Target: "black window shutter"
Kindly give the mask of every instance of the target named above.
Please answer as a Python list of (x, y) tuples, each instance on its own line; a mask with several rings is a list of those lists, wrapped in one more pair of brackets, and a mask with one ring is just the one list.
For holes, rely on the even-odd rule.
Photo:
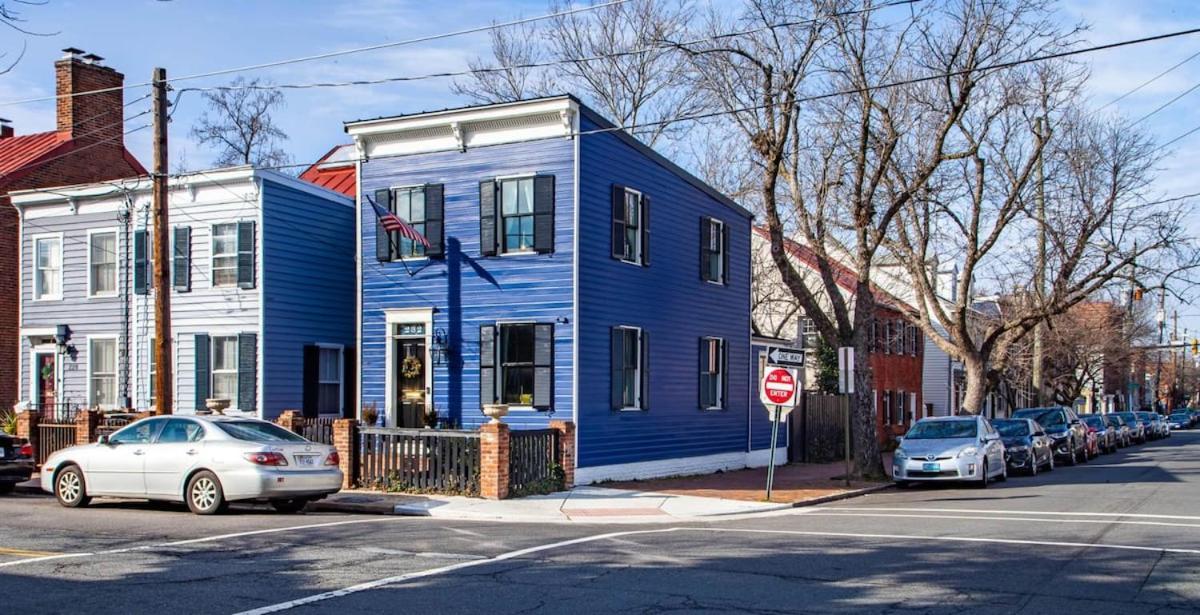
[(555, 211), (555, 175), (540, 175), (534, 177), (534, 250), (539, 253), (549, 253), (554, 251), (555, 239), (554, 217)]
[(318, 416), (319, 412), (318, 406), (319, 402), (319, 364), (320, 348), (315, 345), (304, 345), (303, 350), (302, 377), (302, 405), (303, 417), (314, 418)]
[(553, 371), (554, 357), (554, 324), (545, 323), (534, 324), (534, 374), (533, 407), (538, 410), (552, 410), (554, 403), (554, 375)]
[(148, 252), (147, 247), (147, 235), (145, 230), (135, 230), (133, 234), (133, 250), (134, 254), (133, 277), (134, 293), (140, 295), (144, 295), (148, 293), (148, 277), (147, 256)]
[(623, 398), (624, 356), (624, 330), (619, 327), (612, 327), (610, 335), (610, 366), (611, 371), (610, 392), (610, 405), (613, 410), (621, 410), (624, 406)]
[(700, 409), (706, 409), (712, 407), (713, 402), (710, 398), (704, 375), (709, 373), (710, 358), (709, 353), (710, 347), (707, 339), (702, 336), (699, 340), (699, 351), (698, 382), (699, 390), (698, 401)]
[(210, 345), (209, 336), (203, 333), (199, 333), (194, 335), (194, 381), (195, 395), (194, 406), (196, 410), (207, 410), (206, 401), (210, 394)]
[(191, 252), (190, 227), (183, 226), (174, 228), (174, 239), (173, 282), (175, 290), (179, 292), (190, 292)]
[(611, 211), (612, 225), (611, 254), (612, 258), (620, 260), (624, 258), (625, 225), (624, 218), (624, 209), (625, 187), (613, 183), (611, 197)]
[(496, 182), (492, 180), (480, 181), (480, 253), (484, 256), (493, 256), (497, 254), (497, 229), (498, 225), (496, 208)]
[(342, 383), (344, 396), (342, 418), (353, 418), (357, 416), (357, 383), (356, 352), (354, 346), (348, 346), (343, 349), (342, 361), (343, 373)]
[(244, 289), (253, 289), (255, 285), (255, 248), (256, 238), (254, 221), (244, 221), (238, 222), (237, 231), (238, 258), (237, 265), (237, 271), (238, 287)]
[[(383, 262), (390, 261), (393, 253), (391, 236), (384, 229), (382, 222), (372, 207), (372, 216), (375, 220), (376, 235), (375, 239), (376, 247), (375, 245), (376, 260)], [(387, 211), (391, 211), (391, 190), (387, 188), (375, 190), (375, 202), (382, 208)]]
[(641, 210), (642, 260), (642, 266), (649, 266), (650, 262), (650, 239), (651, 235), (650, 226), (650, 196), (643, 194), (641, 202)]
[(425, 236), (430, 245), (425, 251), (426, 255), (432, 257), (444, 257), (444, 186), (440, 184), (431, 184), (424, 187), (425, 200)]
[(709, 238), (711, 223), (708, 218), (700, 217), (700, 271), (701, 279), (705, 281), (710, 281), (710, 270), (708, 264), (710, 251), (709, 246)]
[(726, 341), (722, 339), (719, 343), (720, 355), (720, 381), (719, 385), (721, 393), (721, 408), (729, 408), (728, 391), (728, 380), (729, 376), (728, 371), (728, 349)]
[(238, 336), (239, 352), (238, 375), (238, 409), (242, 411), (257, 411), (257, 335), (252, 333), (243, 333)]
[(728, 225), (724, 224), (722, 226), (721, 248), (722, 262), (722, 275), (720, 281), (728, 286), (730, 278), (730, 238)]
[(650, 382), (648, 334), (644, 329), (640, 333), (640, 373), (641, 381), (639, 384), (641, 401), (640, 408), (643, 410), (648, 410), (650, 406), (650, 389), (649, 384)]
[(481, 405), (495, 403), (497, 399), (496, 382), (496, 327), (492, 325), (482, 325), (480, 329), (480, 401)]

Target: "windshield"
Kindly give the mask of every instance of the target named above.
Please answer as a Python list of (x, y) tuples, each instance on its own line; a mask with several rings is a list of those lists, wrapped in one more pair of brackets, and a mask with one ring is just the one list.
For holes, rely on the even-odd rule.
[(1186, 420), (1190, 419), (1190, 415), (1187, 413), (1174, 413), (1170, 415), (1170, 418), (1175, 419)]
[(1003, 437), (1021, 437), (1031, 435), (1027, 421), (1021, 420), (1017, 421), (993, 421), (993, 425)]
[(1120, 417), (1125, 421), (1128, 422), (1137, 420), (1137, 417), (1131, 412), (1123, 412), (1116, 415)]
[(1105, 420), (1101, 417), (1097, 416), (1087, 416), (1082, 419), (1087, 425), (1103, 430), (1107, 427)]
[(963, 438), (973, 438), (977, 436), (977, 423), (973, 420), (941, 420), (939, 421), (927, 421), (919, 422), (906, 434), (905, 439), (940, 439)]
[(223, 421), (214, 423), (227, 434), (239, 440), (258, 442), (308, 442), (303, 438), (274, 424), (255, 421)]

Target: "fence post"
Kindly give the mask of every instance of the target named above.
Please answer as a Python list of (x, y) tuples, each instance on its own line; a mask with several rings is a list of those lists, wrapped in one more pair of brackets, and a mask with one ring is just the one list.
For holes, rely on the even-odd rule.
[(98, 411), (89, 409), (83, 409), (76, 414), (75, 421), (75, 445), (87, 444), (94, 441), (96, 431), (99, 425), (101, 416)]
[(480, 496), (485, 499), (506, 499), (509, 494), (510, 468), (510, 432), (507, 424), (496, 422), (484, 424), (480, 429)]
[(358, 422), (354, 419), (338, 419), (333, 423), (332, 436), (333, 444), (339, 456), (339, 467), (344, 474), (342, 489), (351, 489), (356, 482), (357, 458), (357, 434)]
[(574, 485), (575, 465), (575, 425), (572, 421), (562, 420), (550, 420), (549, 427), (558, 431), (559, 451), (560, 464), (564, 473), (564, 488), (571, 489)]
[(305, 419), (300, 413), (294, 410), (284, 410), (276, 420), (276, 424), (285, 429), (297, 434), (302, 434)]
[(30, 410), (18, 412), (16, 437), (25, 439), (36, 450), (38, 446), (38, 428), (40, 417), (37, 412)]

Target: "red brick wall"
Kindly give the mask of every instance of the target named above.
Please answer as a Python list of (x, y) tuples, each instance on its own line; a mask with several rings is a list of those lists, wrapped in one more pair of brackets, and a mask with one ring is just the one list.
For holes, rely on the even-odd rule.
[(65, 94), (114, 88), (123, 85), (123, 75), (111, 68), (85, 62), (79, 59), (61, 59), (55, 63), (56, 73), (56, 91), (60, 96), (57, 100), (57, 131), (70, 133), (72, 138), (87, 143), (101, 141), (121, 142), (124, 129), (122, 123), (123, 111), (123, 89), (83, 96), (61, 97)]
[[(904, 414), (905, 420), (904, 424), (888, 424), (885, 409), (884, 396), (886, 391), (903, 391), (916, 396), (917, 418), (922, 418), (924, 409), (922, 396), (924, 337), (917, 332), (917, 356), (909, 355), (907, 345), (902, 355), (873, 352), (870, 359), (874, 380), (877, 414), (877, 431), (881, 444), (895, 437), (903, 435), (911, 425), (911, 414), (906, 406)], [(885, 321), (894, 321), (900, 317), (899, 313), (881, 306), (877, 311), (876, 317), (881, 323)]]

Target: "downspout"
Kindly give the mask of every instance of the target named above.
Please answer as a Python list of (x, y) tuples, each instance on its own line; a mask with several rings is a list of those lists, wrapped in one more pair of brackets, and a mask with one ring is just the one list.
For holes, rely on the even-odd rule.
[(121, 302), (122, 318), (122, 330), (120, 346), (121, 366), (121, 396), (122, 408), (127, 409), (132, 408), (130, 389), (131, 374), (130, 369), (130, 339), (132, 334), (131, 313), (129, 302), (132, 295), (129, 287), (132, 282), (131, 251), (131, 234), (132, 208), (133, 204), (128, 194), (125, 194), (125, 208), (118, 213), (118, 220), (122, 223), (123, 249), (119, 251), (122, 256), (122, 274), (124, 278), (120, 286), (119, 297)]

